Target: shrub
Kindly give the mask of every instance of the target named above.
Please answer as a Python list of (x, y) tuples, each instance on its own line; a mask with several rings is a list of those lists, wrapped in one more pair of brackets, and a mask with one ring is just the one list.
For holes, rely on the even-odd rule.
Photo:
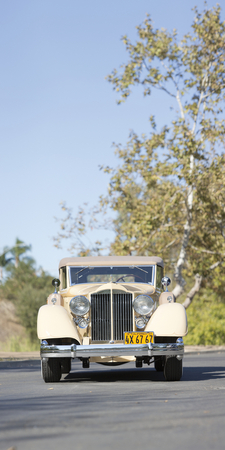
[(184, 343), (188, 345), (221, 345), (225, 344), (225, 303), (221, 299), (217, 297), (216, 293), (205, 289), (201, 296), (195, 298), (193, 302), (187, 310), (188, 326), (189, 331), (187, 336), (184, 339)]

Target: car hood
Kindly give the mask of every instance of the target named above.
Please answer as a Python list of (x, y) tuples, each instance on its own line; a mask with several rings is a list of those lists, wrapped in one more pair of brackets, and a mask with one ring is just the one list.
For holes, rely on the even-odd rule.
[(150, 295), (154, 293), (156, 289), (152, 286), (144, 283), (114, 283), (110, 282), (105, 284), (99, 283), (83, 284), (75, 285), (69, 288), (66, 293), (66, 297), (73, 297), (77, 295), (82, 295), (86, 296), (93, 293), (98, 293), (108, 291), (122, 291), (125, 293), (137, 293)]

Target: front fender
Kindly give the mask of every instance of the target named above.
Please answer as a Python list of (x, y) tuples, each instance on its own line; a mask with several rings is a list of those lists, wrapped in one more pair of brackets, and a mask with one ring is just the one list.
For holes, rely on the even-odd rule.
[(59, 305), (44, 305), (39, 309), (37, 321), (37, 333), (39, 339), (60, 338), (71, 338), (76, 340), (81, 344), (75, 325), (71, 321), (68, 313), (65, 308)]
[(171, 303), (167, 304), (163, 304), (158, 307), (150, 319), (146, 327), (145, 331), (153, 331), (156, 336), (174, 336), (181, 337), (186, 335), (188, 331), (187, 317), (185, 308), (181, 304), (177, 303)]

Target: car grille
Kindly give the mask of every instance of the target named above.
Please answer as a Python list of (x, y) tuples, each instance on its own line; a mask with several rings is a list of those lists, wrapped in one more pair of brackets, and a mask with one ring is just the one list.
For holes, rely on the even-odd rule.
[(92, 332), (91, 335), (92, 341), (108, 341), (112, 339), (116, 341), (120, 341), (123, 340), (123, 335), (125, 331), (133, 331), (133, 319), (132, 298), (132, 294), (114, 293), (111, 297), (111, 293), (103, 294), (91, 294), (91, 328)]

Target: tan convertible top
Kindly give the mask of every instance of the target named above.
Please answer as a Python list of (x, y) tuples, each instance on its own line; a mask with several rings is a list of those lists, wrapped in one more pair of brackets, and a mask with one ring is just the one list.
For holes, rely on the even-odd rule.
[(70, 257), (62, 259), (59, 264), (59, 268), (66, 266), (92, 266), (123, 265), (127, 266), (128, 265), (149, 265), (156, 264), (164, 268), (163, 260), (159, 257), (155, 256), (102, 256), (91, 257)]

